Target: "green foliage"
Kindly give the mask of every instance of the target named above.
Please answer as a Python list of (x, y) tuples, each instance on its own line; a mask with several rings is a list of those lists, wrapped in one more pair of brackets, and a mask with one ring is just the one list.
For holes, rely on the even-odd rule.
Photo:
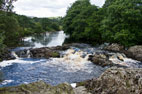
[(18, 42), (16, 41), (20, 41), (16, 39), (19, 39), (19, 33), (20, 35), (19, 29), (19, 25), (17, 21), (14, 17), (5, 15), (6, 16), (0, 16), (0, 23), (1, 23), (4, 25), (0, 28), (3, 28), (3, 33), (6, 38), (4, 39), (4, 43), (7, 45), (16, 45), (14, 44)]
[(116, 42), (122, 44), (126, 46), (137, 45), (142, 44), (142, 20), (141, 22), (142, 16), (142, 1), (140, 0), (107, 0), (102, 8), (99, 8), (95, 6), (90, 4), (89, 0), (78, 0), (68, 9), (67, 14), (63, 19), (63, 28), (66, 33), (70, 35), (70, 39), (73, 41), (80, 42), (85, 42), (89, 43), (94, 44), (105, 42), (111, 42), (109, 43)]
[(64, 18), (63, 21), (64, 25), (63, 23), (63, 28), (65, 32), (66, 33), (70, 35), (71, 40), (78, 42), (82, 42), (93, 43), (100, 42), (100, 39), (101, 37), (99, 32), (97, 32), (99, 28), (99, 24), (101, 16), (100, 18), (99, 15), (99, 11), (97, 7), (93, 5), (91, 5), (89, 0), (79, 0), (77, 1), (73, 4), (71, 8), (68, 9), (67, 14)]
[(61, 18), (35, 18), (27, 17), (22, 15), (18, 15), (12, 12), (13, 7), (12, 3), (17, 0), (0, 0), (0, 54), (2, 54), (6, 46), (9, 47), (14, 47), (20, 45), (20, 41), (21, 42), (23, 37), (31, 35), (37, 33), (42, 33), (48, 31), (59, 31), (61, 26), (60, 22)]
[(13, 7), (12, 3), (18, 0), (0, 0), (0, 10), (2, 10), (8, 12), (12, 12)]
[[(4, 37), (2, 33), (1, 31), (0, 33), (0, 55), (1, 55), (5, 47), (4, 43), (3, 45)], [(1, 60), (0, 59), (0, 61), (1, 61)]]
[[(142, 1), (140, 0), (115, 0), (111, 1), (107, 0), (105, 5), (104, 6), (106, 11), (105, 16), (104, 20), (103, 18), (101, 29), (102, 27), (102, 33), (103, 39), (107, 39), (109, 43), (110, 42), (116, 42), (124, 45), (127, 46), (139, 44), (142, 44), (140, 41), (142, 38), (142, 22), (140, 21), (142, 18)], [(108, 36), (109, 35), (111, 36)]]
[(60, 31), (61, 29), (60, 28), (59, 21), (57, 19), (59, 18), (48, 19), (50, 18), (38, 18), (36, 17), (32, 18), (21, 15), (16, 15), (15, 13), (15, 16), (18, 21), (21, 28), (22, 35), (23, 36), (21, 37), (26, 36), (37, 33), (41, 33), (49, 31), (49, 32), (52, 31)]

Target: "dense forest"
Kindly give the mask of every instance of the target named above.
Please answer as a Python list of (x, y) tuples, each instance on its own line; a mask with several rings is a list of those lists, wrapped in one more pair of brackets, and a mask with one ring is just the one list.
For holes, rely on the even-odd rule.
[(42, 33), (49, 31), (57, 31), (61, 30), (61, 25), (60, 23), (61, 17), (53, 18), (41, 18), (33, 17), (29, 17), (22, 15), (14, 14), (16, 13), (12, 12), (13, 7), (12, 3), (16, 0), (0, 0), (0, 50), (1, 53), (5, 47), (12, 47), (20, 44), (21, 41), (23, 37), (28, 36), (33, 34)]
[(102, 8), (98, 7), (94, 5), (91, 5), (89, 0), (77, 0), (67, 11), (67, 15), (64, 17), (63, 22), (63, 28), (65, 32), (66, 33), (70, 35), (70, 38), (67, 40), (71, 42), (73, 41), (80, 42), (84, 42), (92, 44), (97, 44), (106, 42), (113, 43), (118, 43), (127, 46), (127, 47), (133, 45), (138, 45), (142, 44), (142, 19), (142, 0), (106, 0), (106, 1)]

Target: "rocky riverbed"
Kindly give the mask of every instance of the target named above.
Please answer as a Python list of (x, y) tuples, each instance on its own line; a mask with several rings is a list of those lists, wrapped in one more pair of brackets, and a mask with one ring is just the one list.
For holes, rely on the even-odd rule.
[[(141, 88), (141, 79), (142, 69), (141, 71), (142, 65), (141, 59), (142, 57), (142, 46), (134, 46), (127, 49), (122, 46), (118, 44), (104, 44), (98, 47), (93, 47), (89, 45), (85, 44), (82, 44), (75, 43), (71, 44), (64, 44), (63, 46), (51, 47), (46, 47), (30, 49), (19, 50), (15, 50), (9, 51), (9, 58), (16, 58), (19, 60), (21, 60), (25, 58), (31, 58), (44, 60), (42, 62), (33, 64), (32, 66), (36, 67), (36, 69), (30, 68), (30, 73), (26, 69), (28, 68), (29, 70), (29, 65), (25, 65), (28, 67), (25, 67), (22, 65), (18, 65), (15, 70), (18, 69), (18, 71), (17, 71), (9, 73), (7, 74), (11, 73), (19, 78), (19, 76), (24, 77), (27, 75), (30, 75), (32, 79), (31, 84), (27, 84), (30, 83), (30, 79), (28, 78), (29, 82), (24, 85), (9, 87), (1, 88), (0, 90), (0, 94), (126, 94), (126, 92), (129, 92), (129, 94), (140, 94), (142, 93)], [(9, 64), (9, 62), (5, 61), (5, 65), (1, 65), (1, 67), (5, 66), (9, 66), (1, 70), (6, 71), (12, 64)], [(54, 79), (50, 76), (56, 76), (53, 74), (55, 74), (60, 78), (54, 81), (50, 81), (48, 80)], [(39, 75), (41, 81), (35, 82), (38, 80), (32, 80), (38, 75)], [(20, 79), (15, 85), (22, 84)], [(7, 75), (8, 78), (12, 78), (14, 77), (12, 74), (11, 76)], [(53, 70), (50, 68), (52, 68), (56, 71), (49, 71), (52, 73), (48, 73), (49, 70)], [(75, 83), (73, 87), (69, 84), (74, 83)], [(67, 81), (69, 83), (62, 84), (60, 84)], [(26, 70), (24, 70), (20, 72), (21, 68), (25, 69)], [(64, 81), (61, 76), (65, 76)], [(50, 77), (52, 78), (47, 80), (45, 80), (49, 77)], [(20, 75), (21, 72), (25, 74)], [(27, 71), (26, 75), (24, 72), (25, 71)], [(0, 57), (5, 57), (4, 55)], [(48, 74), (45, 76), (46, 72)], [(51, 84), (55, 86), (48, 85)], [(15, 74), (15, 72), (18, 74), (16, 75)], [(74, 74), (78, 74), (77, 78), (77, 75)], [(10, 54), (11, 51), (12, 54)], [(38, 69), (38, 71), (35, 70)], [(1, 83), (4, 84), (4, 82)], [(57, 67), (57, 72), (56, 70)], [(88, 79), (93, 79), (91, 80)], [(86, 81), (83, 80), (88, 80)]]

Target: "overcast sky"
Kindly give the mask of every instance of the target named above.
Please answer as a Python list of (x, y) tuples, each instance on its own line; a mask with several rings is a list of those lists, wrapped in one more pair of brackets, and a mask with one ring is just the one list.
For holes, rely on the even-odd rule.
[[(18, 0), (18, 1), (14, 3), (14, 8), (15, 6), (14, 10), (16, 13), (29, 16), (40, 17), (50, 17), (65, 16), (67, 8), (74, 2), (77, 0)], [(104, 4), (105, 0), (91, 0), (91, 3), (101, 7)]]

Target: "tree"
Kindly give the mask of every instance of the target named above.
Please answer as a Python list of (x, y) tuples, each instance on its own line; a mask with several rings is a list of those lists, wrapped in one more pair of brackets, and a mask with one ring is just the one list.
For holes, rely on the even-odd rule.
[(17, 20), (12, 16), (8, 16), (4, 15), (6, 16), (0, 16), (0, 24), (2, 24), (0, 28), (3, 30), (3, 33), (5, 37), (4, 42), (5, 44), (11, 46), (9, 45), (13, 45), (18, 42), (16, 41), (19, 41), (19, 33), (20, 35), (19, 28), (19, 24)]
[(18, 1), (16, 0), (0, 0), (0, 10), (8, 12), (11, 12), (13, 8), (13, 4), (12, 6), (13, 2)]
[(102, 35), (103, 39), (107, 40), (109, 42), (117, 42), (126, 46), (128, 46), (136, 44), (142, 44), (142, 41), (139, 40), (142, 40), (142, 22), (140, 21), (142, 18), (142, 1), (140, 0), (107, 0), (104, 6), (106, 11), (105, 17), (103, 21), (102, 20), (102, 25), (101, 29), (102, 31)]
[(99, 32), (100, 22), (102, 19), (101, 12), (101, 8), (99, 11), (99, 8), (97, 6), (93, 5), (91, 5), (89, 0), (79, 0), (77, 1), (68, 9), (67, 14), (64, 18), (63, 21), (63, 26), (65, 33), (69, 34), (70, 36), (70, 40), (78, 42), (84, 42), (94, 44), (101, 43), (101, 33)]
[(73, 4), (67, 11), (67, 15), (64, 17), (63, 22), (64, 23), (63, 26), (65, 33), (72, 35), (72, 32), (73, 34), (75, 27), (74, 29), (75, 22), (74, 25), (72, 25), (74, 21), (73, 21), (76, 17), (80, 15), (80, 13), (86, 9), (87, 7), (91, 5), (89, 1), (90, 0), (78, 0), (74, 3)]

